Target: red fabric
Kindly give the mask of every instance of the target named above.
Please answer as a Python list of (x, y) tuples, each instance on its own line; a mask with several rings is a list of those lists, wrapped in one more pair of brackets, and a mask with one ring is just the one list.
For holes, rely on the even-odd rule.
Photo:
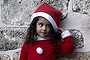
[[(57, 51), (55, 46), (51, 44), (49, 40), (39, 40), (41, 41), (36, 41), (38, 42), (34, 45), (29, 44), (27, 48), (26, 45), (26, 43), (24, 43), (24, 45), (22, 47), (20, 58), (20, 60), (56, 60), (56, 51)], [(59, 49), (60, 54), (70, 54), (74, 52), (74, 44), (73, 40), (71, 36), (67, 37), (64, 39), (64, 42), (59, 41), (60, 51)], [(43, 49), (44, 53), (40, 55), (36, 52), (36, 50), (39, 46), (40, 47)]]
[(59, 41), (60, 46), (59, 44), (60, 48), (60, 51), (59, 49), (60, 53), (61, 54), (65, 55), (66, 54), (70, 54), (74, 52), (74, 42), (72, 36), (69, 36), (63, 39), (65, 40), (63, 42)]

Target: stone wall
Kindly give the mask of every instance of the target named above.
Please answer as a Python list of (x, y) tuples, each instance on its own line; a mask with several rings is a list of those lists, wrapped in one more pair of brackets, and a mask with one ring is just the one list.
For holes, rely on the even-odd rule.
[(0, 60), (19, 60), (21, 48), (17, 48), (19, 49), (10, 50), (4, 51), (0, 51)]
[[(25, 40), (26, 31), (29, 25), (30, 19), (31, 14), (32, 14), (41, 3), (46, 2), (49, 4), (62, 12), (64, 17), (67, 16), (63, 21), (61, 21), (62, 28), (67, 29), (69, 29), (72, 33), (72, 34), (77, 37), (74, 38), (78, 38), (75, 43), (76, 48), (76, 52), (74, 54), (66, 56), (61, 56), (58, 60), (86, 60), (90, 60), (90, 54), (89, 50), (90, 51), (87, 45), (88, 42), (89, 38), (89, 33), (86, 32), (89, 31), (90, 27), (89, 22), (90, 24), (89, 20), (90, 18), (89, 14), (90, 16), (90, 8), (89, 10), (90, 5), (90, 1), (88, 0), (0, 0), (0, 60), (19, 60), (19, 59), (21, 48), (22, 45)], [(84, 45), (84, 41), (87, 42), (87, 43), (85, 43)], [(86, 51), (85, 49), (87, 48), (88, 50)], [(68, 17), (67, 15), (68, 12)], [(80, 48), (80, 52), (79, 50)], [(83, 18), (80, 18), (81, 17)]]
[(90, 16), (90, 0), (73, 0), (73, 6), (72, 10), (75, 12), (80, 12), (78, 13), (86, 14)]

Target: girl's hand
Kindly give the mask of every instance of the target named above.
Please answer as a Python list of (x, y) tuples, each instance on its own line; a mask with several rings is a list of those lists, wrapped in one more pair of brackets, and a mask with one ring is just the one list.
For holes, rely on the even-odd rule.
[(62, 33), (64, 30), (62, 28), (58, 28), (57, 31), (58, 33)]
[(63, 32), (64, 30), (62, 28), (58, 28), (57, 31), (59, 31)]

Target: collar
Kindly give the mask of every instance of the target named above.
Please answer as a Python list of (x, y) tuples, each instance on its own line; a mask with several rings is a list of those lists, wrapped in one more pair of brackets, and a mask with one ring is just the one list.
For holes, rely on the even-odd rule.
[(37, 39), (38, 41), (41, 40), (47, 40), (51, 38), (44, 37), (37, 35)]

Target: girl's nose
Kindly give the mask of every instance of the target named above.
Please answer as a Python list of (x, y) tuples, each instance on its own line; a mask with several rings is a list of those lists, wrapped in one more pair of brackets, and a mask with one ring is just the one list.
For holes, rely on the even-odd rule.
[(45, 30), (46, 30), (46, 26), (43, 26), (42, 29)]

